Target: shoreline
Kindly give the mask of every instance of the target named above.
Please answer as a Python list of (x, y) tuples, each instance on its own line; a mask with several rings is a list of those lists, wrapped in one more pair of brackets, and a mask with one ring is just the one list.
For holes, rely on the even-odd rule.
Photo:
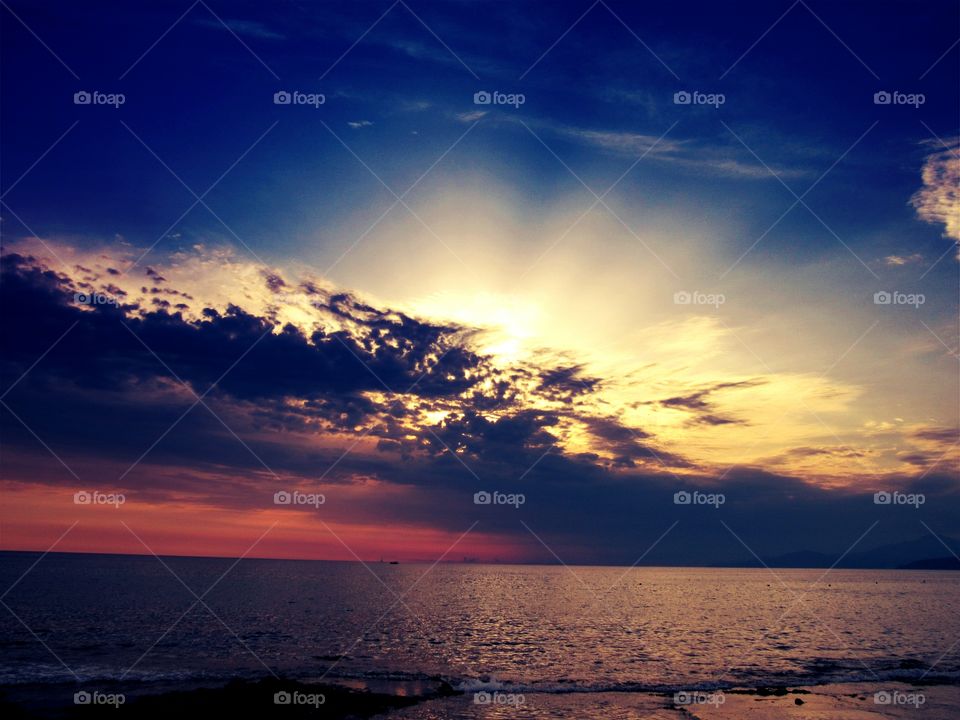
[[(697, 718), (704, 720), (799, 718), (835, 718), (839, 720), (889, 719), (901, 720), (923, 712), (925, 718), (960, 718), (960, 681), (880, 682), (875, 681), (706, 690), (675, 693), (641, 690), (518, 692), (483, 689), (458, 690), (442, 680), (395, 683), (314, 683), (267, 678), (258, 680), (232, 680), (220, 683), (114, 683), (86, 689), (72, 683), (15, 685), (0, 686), (0, 710), (10, 719), (95, 717), (107, 712), (109, 717), (165, 718), (177, 713), (256, 713), (259, 717), (282, 711), (287, 717), (368, 718), (388, 715), (399, 718), (484, 718), (505, 710), (519, 717), (602, 717)], [(87, 693), (87, 704), (76, 704), (73, 693)]]

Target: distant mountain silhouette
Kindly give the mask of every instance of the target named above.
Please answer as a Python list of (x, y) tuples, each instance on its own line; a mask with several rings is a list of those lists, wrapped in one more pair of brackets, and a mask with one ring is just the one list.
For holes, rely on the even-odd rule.
[(836, 564), (836, 568), (853, 569), (885, 569), (902, 568), (920, 563), (931, 563), (951, 561), (956, 563), (956, 558), (949, 556), (944, 557), (948, 549), (960, 556), (960, 540), (943, 535), (939, 540), (930, 534), (913, 540), (879, 546), (869, 550), (849, 553), (841, 558), (842, 551), (832, 554), (813, 551), (797, 551), (776, 556), (762, 557), (762, 564), (755, 558), (720, 565), (727, 567), (760, 567), (765, 564), (770, 567), (787, 568), (828, 568)]
[(960, 559), (953, 556), (948, 556), (944, 557), (932, 558), (916, 561), (900, 566), (900, 569), (923, 570), (960, 570)]

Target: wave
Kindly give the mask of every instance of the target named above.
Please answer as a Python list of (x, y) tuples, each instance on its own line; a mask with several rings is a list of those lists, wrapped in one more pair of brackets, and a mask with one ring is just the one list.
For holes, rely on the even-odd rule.
[(215, 682), (237, 679), (259, 679), (264, 675), (262, 670), (246, 672), (229, 671), (141, 670), (135, 669), (128, 672), (123, 668), (92, 666), (77, 666), (67, 670), (63, 666), (42, 664), (30, 665), (19, 664), (14, 667), (0, 667), (0, 686), (30, 685), (79, 684), (92, 685), (98, 683), (108, 685), (120, 683), (182, 683), (210, 681)]
[[(495, 676), (460, 677), (417, 672), (374, 669), (364, 670), (333, 668), (325, 674), (314, 667), (305, 671), (292, 668), (278, 669), (277, 674), (300, 682), (335, 685), (360, 681), (399, 686), (409, 683), (447, 683), (456, 690), (464, 693), (495, 692), (520, 694), (605, 693), (643, 693), (670, 694), (683, 691), (745, 691), (776, 687), (798, 687), (831, 684), (898, 682), (932, 684), (960, 684), (960, 666), (928, 668), (914, 661), (894, 660), (885, 666), (867, 667), (844, 667), (833, 661), (821, 661), (810, 664), (807, 669), (794, 672), (732, 672), (722, 679), (651, 681), (604, 681), (590, 682), (578, 679), (526, 680), (499, 679)], [(57, 664), (19, 665), (12, 667), (0, 667), (0, 686), (69, 684), (184, 685), (227, 682), (231, 680), (257, 681), (266, 677), (262, 669), (182, 670), (132, 670), (91, 665), (73, 668), (73, 674)]]
[(637, 693), (670, 694), (686, 691), (750, 691), (778, 687), (801, 687), (832, 684), (849, 684), (894, 682), (934, 684), (960, 684), (960, 670), (943, 671), (899, 670), (853, 673), (840, 673), (827, 676), (818, 676), (798, 674), (787, 676), (772, 675), (765, 678), (756, 678), (750, 683), (728, 682), (650, 683), (626, 682), (602, 682), (598, 683), (568, 682), (518, 682), (477, 679), (468, 679), (450, 683), (455, 689), (464, 693), (493, 692), (520, 694), (615, 693)]

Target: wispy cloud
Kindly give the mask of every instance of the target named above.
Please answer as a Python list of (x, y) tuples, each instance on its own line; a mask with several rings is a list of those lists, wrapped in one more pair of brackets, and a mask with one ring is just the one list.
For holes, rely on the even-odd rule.
[(574, 126), (542, 125), (546, 129), (582, 145), (609, 153), (634, 158), (645, 155), (649, 158), (674, 165), (725, 176), (747, 179), (772, 179), (771, 170), (782, 178), (800, 177), (810, 174), (806, 169), (784, 166), (776, 162), (771, 162), (766, 165), (751, 157), (743, 157), (739, 149), (733, 149), (729, 146), (685, 139), (661, 138), (660, 134), (613, 130), (601, 130)]
[(889, 255), (884, 258), (884, 264), (888, 266), (895, 267), (919, 263), (924, 260), (924, 256), (919, 253), (915, 253), (908, 255)]
[(926, 157), (921, 173), (923, 186), (910, 200), (920, 218), (925, 222), (945, 225), (945, 236), (960, 243), (960, 137), (955, 137), (948, 140), (945, 145), (936, 142), (939, 149)]
[(603, 131), (569, 127), (559, 128), (560, 133), (569, 138), (605, 150), (627, 155), (636, 155), (648, 152), (656, 156), (666, 156), (681, 151), (683, 147), (681, 142), (664, 139), (657, 143), (658, 135), (629, 132)]

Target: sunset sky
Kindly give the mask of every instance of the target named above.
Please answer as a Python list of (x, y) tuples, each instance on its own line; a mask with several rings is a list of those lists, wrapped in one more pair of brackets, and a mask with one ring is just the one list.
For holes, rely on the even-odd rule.
[[(842, 553), (877, 521), (863, 547), (936, 533), (960, 535), (958, 324), (960, 9), (955, 2), (924, 2), (905, 16), (896, 3), (701, 3), (656, 9), (620, 2), (534, 3), (205, 3), (106, 4), (95, 14), (68, 2), (12, 3), (2, 14), (2, 246), (0, 392), (1, 549), (28, 550), (56, 550), (339, 559), (476, 560), (632, 563), (659, 540), (645, 562), (696, 564), (805, 549)], [(881, 490), (925, 493), (923, 508), (876, 506), (872, 494)], [(326, 496), (319, 508), (275, 506), (274, 492), (293, 489)], [(675, 491), (724, 493), (722, 508), (675, 506)], [(125, 494), (122, 507), (75, 505), (78, 490)], [(474, 505), (474, 492), (524, 493), (522, 507)], [(476, 92), (522, 93), (523, 104), (476, 104)], [(277, 92), (323, 94), (323, 104), (275, 104)], [(123, 95), (123, 105), (74, 104), (83, 92)], [(681, 92), (722, 95), (722, 105), (675, 103)], [(94, 293), (117, 304), (78, 303), (77, 293)]]

